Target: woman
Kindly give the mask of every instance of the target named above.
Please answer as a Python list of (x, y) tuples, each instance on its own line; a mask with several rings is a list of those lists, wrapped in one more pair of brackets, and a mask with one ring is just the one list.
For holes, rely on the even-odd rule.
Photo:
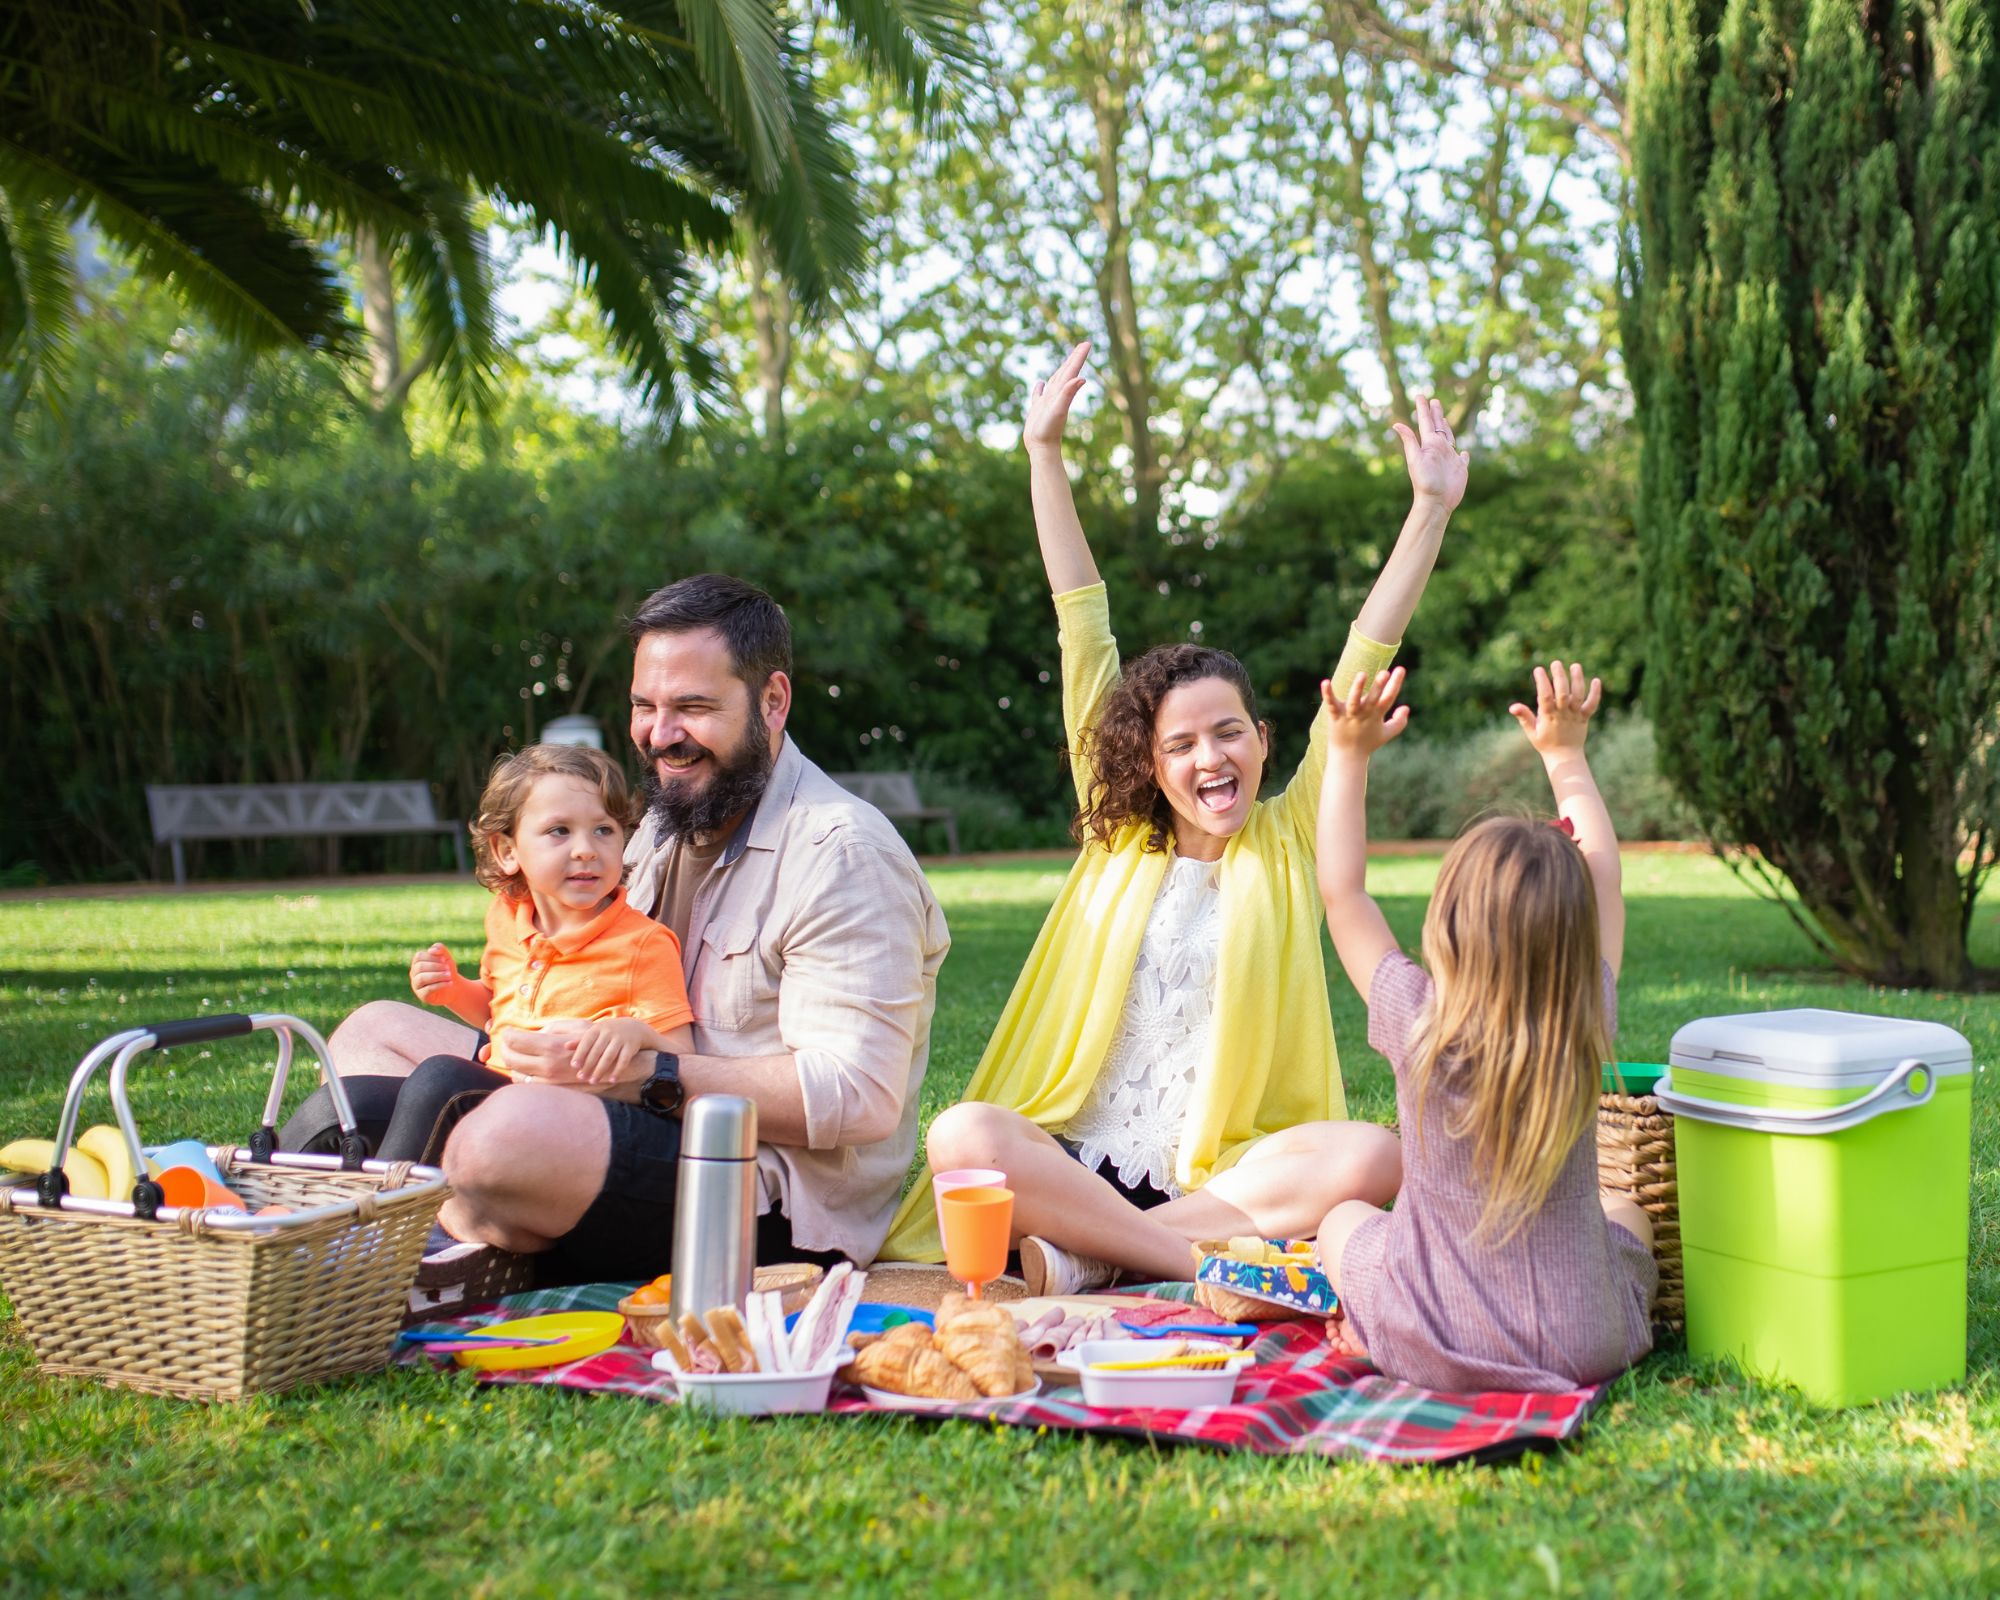
[[(1120, 1268), (1155, 1280), (1191, 1277), (1193, 1240), (1310, 1234), (1334, 1203), (1355, 1198), (1386, 1205), (1400, 1185), (1400, 1147), (1388, 1129), (1346, 1121), (1321, 954), (1313, 830), (1327, 747), (1325, 711), (1315, 719), (1307, 755), (1281, 795), (1260, 799), (1269, 744), (1245, 670), (1226, 652), (1189, 645), (1158, 646), (1121, 672), (1102, 585), (1076, 513), (1061, 453), (1062, 428), (1084, 380), (1085, 343), (1032, 392), (1024, 433), (1037, 531), (1058, 614), (1066, 727), (1077, 793), (1079, 853), (967, 1090), (967, 1100), (938, 1115), (926, 1143), (931, 1169), (999, 1168), (1015, 1192), (1014, 1225), (1031, 1293), (1068, 1293), (1108, 1283)], [(1416, 430), (1398, 423), (1415, 503), (1334, 670), (1337, 683), (1388, 665), (1428, 578), (1450, 515), (1463, 496), (1468, 467), (1435, 400), (1419, 404)], [(882, 1254), (890, 1259), (940, 1259), (929, 1181), (907, 1195)]]

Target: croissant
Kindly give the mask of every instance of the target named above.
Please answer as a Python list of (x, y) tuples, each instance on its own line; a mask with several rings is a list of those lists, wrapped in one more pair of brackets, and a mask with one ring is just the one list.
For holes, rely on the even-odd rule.
[(956, 1296), (947, 1296), (937, 1315), (937, 1342), (940, 1349), (971, 1378), (981, 1395), (991, 1398), (1016, 1394), (1032, 1383), (1032, 1364), (1025, 1379), (1021, 1376), (1021, 1362), (1025, 1355), (1014, 1316), (1002, 1306), (988, 1302), (966, 1302)]
[(932, 1344), (884, 1338), (857, 1352), (851, 1367), (857, 1382), (876, 1388), (918, 1397), (970, 1401), (980, 1398), (980, 1391), (963, 1371)]

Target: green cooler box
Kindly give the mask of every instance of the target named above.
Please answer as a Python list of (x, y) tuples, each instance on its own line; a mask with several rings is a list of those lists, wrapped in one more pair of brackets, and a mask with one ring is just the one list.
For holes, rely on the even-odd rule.
[(1972, 1051), (1965, 1037), (1938, 1023), (1812, 1009), (1705, 1018), (1679, 1029), (1672, 1042), (1669, 1071), (1654, 1090), (1661, 1107), (1674, 1113), (1689, 1350), (1698, 1355), (1735, 1357), (1751, 1374), (1795, 1385), (1816, 1401), (1839, 1406), (1954, 1383), (1965, 1377)]

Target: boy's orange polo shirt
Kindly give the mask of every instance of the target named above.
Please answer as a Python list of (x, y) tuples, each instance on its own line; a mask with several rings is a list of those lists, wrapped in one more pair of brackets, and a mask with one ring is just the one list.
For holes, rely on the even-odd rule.
[(535, 929), (532, 899), (495, 895), (488, 911), (480, 977), (492, 996), (487, 1031), (496, 1036), (506, 1028), (533, 1030), (549, 1018), (605, 1019), (636, 1016), (663, 1033), (692, 1022), (678, 938), (670, 929), (630, 907), (621, 887), (603, 910), (582, 926), (552, 938)]

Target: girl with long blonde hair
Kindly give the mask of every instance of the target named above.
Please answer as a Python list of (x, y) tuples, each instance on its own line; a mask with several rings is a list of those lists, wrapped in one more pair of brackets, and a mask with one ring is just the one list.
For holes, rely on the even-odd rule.
[(1343, 695), (1321, 686), (1333, 729), (1319, 817), (1318, 876), (1333, 943), (1348, 976), (1369, 1004), (1369, 1040), (1394, 1066), (1404, 1144), (1404, 1182), (1393, 1212), (1347, 1200), (1327, 1214), (1317, 1239), (1321, 1261), (1342, 1302), (1335, 1338), (1391, 1376), (1436, 1389), (1558, 1391), (1600, 1381), (1631, 1365), (1650, 1348), (1650, 1307), (1657, 1283), (1648, 1218), (1632, 1201), (1599, 1195), (1593, 1132), (1600, 1071), (1615, 1023), (1615, 979), (1625, 933), (1617, 839), (1584, 753), (1588, 723), (1601, 701), (1601, 683), (1557, 662), (1535, 670), (1536, 705), (1509, 708), (1545, 765), (1561, 819), (1556, 825), (1505, 816), (1477, 823), (1455, 843), (1442, 865), (1422, 930), (1423, 967), (1406, 957), (1364, 885), (1366, 776), (1370, 756), (1407, 727), (1401, 670), (1356, 676)]

